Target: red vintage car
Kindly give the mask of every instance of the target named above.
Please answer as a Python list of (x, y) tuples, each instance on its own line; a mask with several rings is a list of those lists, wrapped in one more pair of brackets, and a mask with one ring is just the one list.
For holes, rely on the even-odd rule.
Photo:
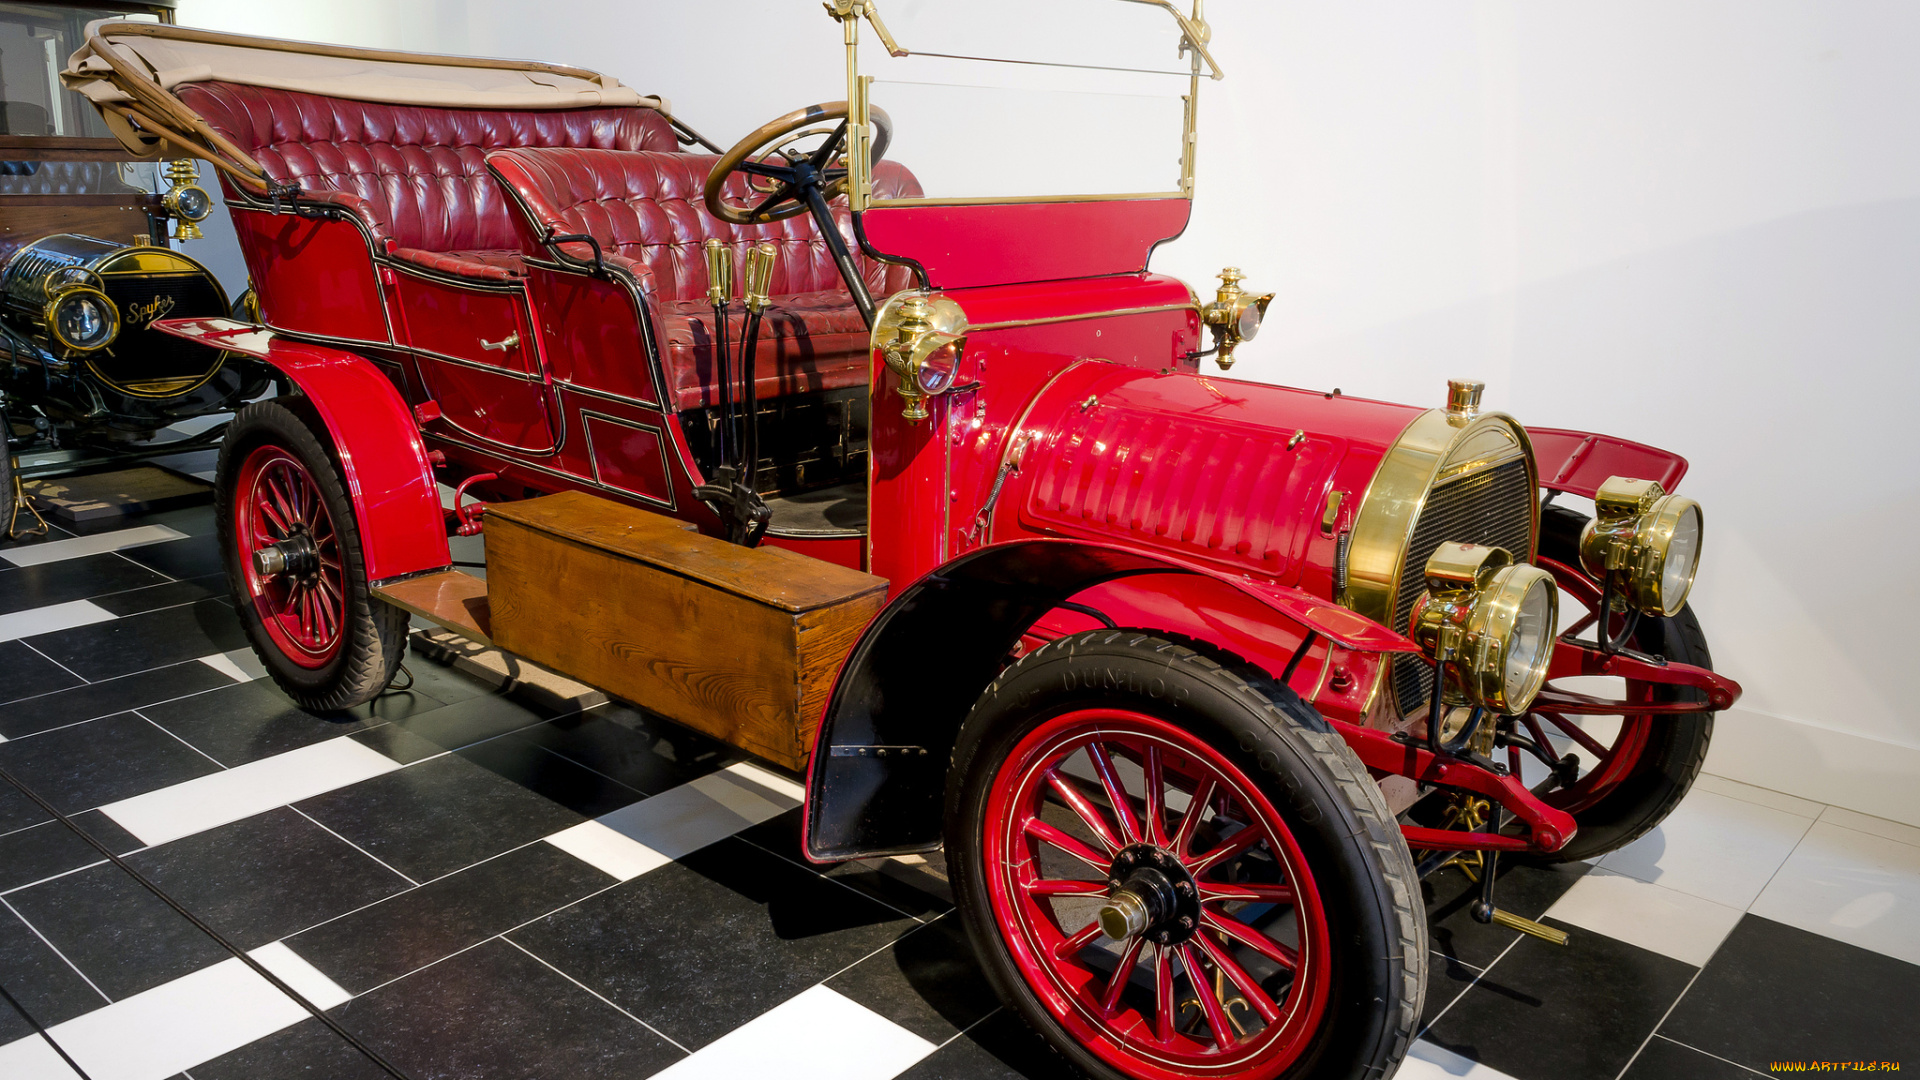
[[(941, 849), (981, 962), (1001, 995), (1075, 1064), (1097, 1077), (1388, 1076), (1417, 1031), (1428, 955), (1418, 876), (1457, 856), (1588, 859), (1642, 836), (1678, 803), (1700, 768), (1716, 712), (1735, 700), (1686, 604), (1700, 549), (1700, 507), (1672, 492), (1687, 468), (1678, 455), (1601, 434), (1533, 428), (1479, 407), (1480, 385), (1456, 381), (1424, 408), (1220, 377), (1267, 308), (1229, 269), (1211, 301), (1148, 267), (1152, 250), (1188, 224), (1201, 83), (1219, 76), (1199, 6), (1101, 0), (1116, 19), (1147, 18), (1145, 51), (1100, 63), (891, 34), (869, 1), (833, 0), (846, 45), (848, 99), (787, 114), (721, 153), (654, 99), (581, 69), (303, 45), (143, 24), (100, 24), (66, 73), (131, 146), (200, 155), (218, 168), (259, 300), (260, 325), (207, 318), (170, 324), (173, 333), (261, 358), (299, 390), (241, 411), (223, 447), (217, 498), (228, 573), (254, 644), (280, 686), (309, 709), (349, 707), (386, 687), (403, 653), (408, 614), (384, 600), (396, 584), (450, 568), (449, 533), (479, 531), (488, 501), (580, 490), (682, 519), (709, 536), (776, 547), (885, 578), (887, 602), (838, 665), (807, 768), (806, 846), (822, 862)], [(932, 82), (864, 75), (862, 66), (1003, 62), (1019, 76), (997, 90), (1036, 102), (1059, 88), (1018, 79), (1154, 77), (1171, 94), (1104, 99), (1171, 127), (1163, 184), (1142, 187), (1099, 164), (1092, 189), (1018, 194), (991, 138), (1015, 117), (991, 111), (914, 124)], [(1110, 136), (1086, 95), (1025, 112), (1049, 124), (1069, 167)], [(1475, 916), (1545, 936), (1558, 932), (1500, 910), (1488, 871)], [(994, 192), (958, 192), (935, 173), (956, 160)], [(1596, 519), (1551, 503), (1560, 495), (1594, 500)], [(864, 21), (888, 56), (859, 53)], [(461, 490), (447, 513), (435, 482)]]

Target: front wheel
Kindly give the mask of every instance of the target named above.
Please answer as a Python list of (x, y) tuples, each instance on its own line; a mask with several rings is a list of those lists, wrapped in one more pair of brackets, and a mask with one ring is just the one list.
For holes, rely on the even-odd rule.
[(353, 509), (333, 459), (295, 404), (272, 400), (246, 406), (232, 420), (222, 444), (215, 493), (219, 541), (238, 613), (252, 646), (275, 681), (302, 708), (316, 713), (343, 709), (369, 701), (387, 685), (400, 663), (408, 629), (406, 612), (371, 597)]
[(1076, 1066), (1097, 1077), (1157, 1080), (1196, 1076), (1255, 1080), (1388, 1075), (1409, 1049), (1425, 990), (1426, 928), (1412, 861), (1374, 781), (1324, 720), (1292, 692), (1251, 668), (1224, 665), (1182, 643), (1142, 631), (1100, 631), (1066, 637), (1024, 656), (985, 691), (962, 727), (948, 784), (946, 837), (951, 878), (974, 948), (997, 991)]

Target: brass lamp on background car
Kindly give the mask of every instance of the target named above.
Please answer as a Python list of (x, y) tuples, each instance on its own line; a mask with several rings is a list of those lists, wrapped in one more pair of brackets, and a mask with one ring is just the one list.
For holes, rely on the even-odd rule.
[(214, 204), (210, 194), (195, 182), (198, 178), (198, 167), (190, 158), (180, 158), (169, 162), (164, 175), (172, 187), (162, 197), (162, 206), (175, 222), (174, 239), (182, 241), (201, 239), (204, 235), (198, 224), (209, 216)]

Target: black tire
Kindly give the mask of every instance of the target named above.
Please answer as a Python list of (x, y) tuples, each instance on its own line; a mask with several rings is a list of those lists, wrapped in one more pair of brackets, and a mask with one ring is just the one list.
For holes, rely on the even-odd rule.
[(7, 441), (11, 439), (11, 427), (4, 411), (0, 411), (0, 539), (11, 539), (16, 501), (16, 494), (13, 467), (13, 455)]
[[(1714, 714), (1694, 713), (1654, 719), (1647, 744), (1629, 775), (1592, 805), (1574, 812), (1579, 831), (1566, 846), (1546, 859), (1566, 863), (1593, 858), (1624, 847), (1652, 830), (1682, 801), (1702, 769), (1713, 730)], [(1711, 654), (1694, 612), (1689, 605), (1670, 618), (1641, 617), (1630, 640), (1632, 649), (1712, 670)], [(1590, 518), (1567, 508), (1551, 506), (1542, 511), (1541, 555), (1577, 568), (1578, 538)], [(1654, 696), (1663, 701), (1703, 700), (1703, 691), (1679, 687), (1661, 687)]]
[(1025, 734), (1052, 717), (1087, 707), (1116, 706), (1152, 716), (1197, 736), (1259, 784), (1298, 842), (1321, 894), (1329, 925), (1331, 993), (1318, 1030), (1282, 1075), (1287, 1078), (1382, 1077), (1394, 1072), (1416, 1033), (1426, 988), (1427, 926), (1413, 861), (1375, 781), (1329, 725), (1296, 694), (1236, 657), (1206, 655), (1196, 643), (1137, 630), (1099, 630), (1062, 638), (1030, 653), (1005, 670), (977, 701), (960, 732), (946, 786), (946, 840), (951, 883), (976, 952), (995, 990), (1075, 1066), (1096, 1078), (1125, 1076), (1076, 1043), (1038, 1000), (1013, 960), (990, 907), (981, 852), (990, 778)]
[[(224, 566), (239, 616), (254, 650), (278, 686), (309, 713), (345, 710), (372, 699), (388, 685), (401, 663), (408, 635), (408, 613), (373, 597), (369, 588), (356, 519), (338, 468), (304, 399), (296, 398), (265, 401), (246, 406), (235, 415), (222, 442), (215, 492), (216, 519)], [(307, 668), (293, 662), (272, 641), (248, 593), (234, 521), (237, 473), (249, 453), (266, 443), (279, 446), (299, 461), (315, 479), (323, 502), (340, 539), (345, 593), (344, 641), (333, 659), (322, 668)]]

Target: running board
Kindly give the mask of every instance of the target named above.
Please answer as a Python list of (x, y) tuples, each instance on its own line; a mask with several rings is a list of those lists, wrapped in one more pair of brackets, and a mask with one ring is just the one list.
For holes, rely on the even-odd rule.
[(373, 596), (446, 629), (491, 646), (491, 618), (486, 580), (452, 569), (372, 588)]

